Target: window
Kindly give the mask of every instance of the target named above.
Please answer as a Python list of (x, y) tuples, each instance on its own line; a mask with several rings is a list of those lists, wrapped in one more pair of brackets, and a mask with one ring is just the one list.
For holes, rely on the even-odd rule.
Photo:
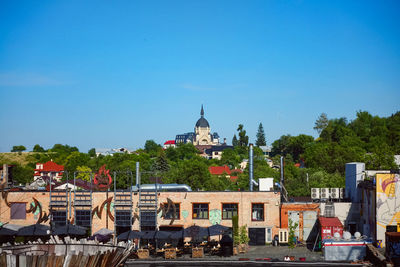
[(13, 219), (26, 219), (26, 202), (20, 203), (13, 202), (15, 203), (11, 203), (10, 202), (11, 206), (10, 212), (11, 210), (10, 218)]
[(129, 226), (132, 224), (130, 223), (131, 217), (131, 213), (130, 211), (122, 210), (117, 210), (116, 213), (116, 225), (119, 226)]
[[(174, 208), (171, 206), (169, 210), (167, 212), (164, 218), (165, 219), (180, 219), (180, 204), (178, 203), (174, 203), (175, 207), (175, 214), (174, 212)], [(164, 207), (167, 208), (168, 208), (168, 203), (164, 203)]]
[(91, 227), (91, 219), (90, 221), (91, 211), (89, 210), (76, 210), (76, 225), (87, 227)]
[(208, 219), (209, 215), (209, 204), (207, 203), (194, 203), (193, 206), (193, 211), (192, 218), (195, 219)]
[(253, 203), (252, 206), (252, 221), (263, 221), (264, 219), (264, 204), (262, 203)]
[(66, 225), (66, 210), (59, 210), (55, 211), (52, 211), (52, 221), (56, 227), (57, 227), (61, 226)]
[(222, 204), (222, 219), (233, 219), (231, 218), (235, 215), (238, 215), (238, 204), (236, 203), (224, 203), (226, 204)]

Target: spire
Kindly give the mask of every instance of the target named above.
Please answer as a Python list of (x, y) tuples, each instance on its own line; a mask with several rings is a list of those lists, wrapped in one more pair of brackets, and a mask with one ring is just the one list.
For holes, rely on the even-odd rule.
[(203, 104), (201, 107), (201, 114), (200, 112), (201, 117), (204, 117), (204, 113)]

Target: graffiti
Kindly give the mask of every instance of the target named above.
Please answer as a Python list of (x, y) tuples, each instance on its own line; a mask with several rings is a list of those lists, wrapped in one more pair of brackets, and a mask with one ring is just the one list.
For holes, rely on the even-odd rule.
[(398, 174), (377, 174), (376, 178), (377, 206), (377, 220), (378, 224), (382, 227), (386, 227), (386, 225), (396, 225), (400, 220), (400, 178)]
[(185, 222), (186, 222), (186, 218), (189, 216), (189, 212), (187, 210), (183, 210), (182, 212), (182, 216), (183, 216)]
[(94, 183), (98, 189), (103, 191), (108, 189), (111, 185), (112, 183), (112, 179), (110, 174), (109, 173), (110, 171), (106, 169), (106, 165), (104, 164), (95, 175), (94, 178)]
[(39, 224), (43, 222), (47, 222), (49, 219), (49, 215), (51, 214), (51, 210), (50, 210), (48, 215), (47, 213), (42, 211), (42, 207), (40, 203), (37, 199), (33, 197), (33, 203), (30, 204), (30, 208), (27, 210), (26, 211), (27, 213), (31, 213), (35, 215), (39, 215), (39, 216), (36, 223)]
[(157, 211), (158, 214), (160, 218), (164, 218), (165, 219), (167, 214), (170, 212), (172, 212), (171, 220), (169, 224), (170, 225), (172, 225), (176, 218), (178, 218), (175, 204), (171, 199), (167, 198), (167, 205), (163, 204), (165, 203), (160, 203), (160, 207)]
[[(38, 218), (36, 222), (38, 224), (39, 224), (43, 222), (47, 222), (51, 213), (51, 210), (49, 210), (49, 213), (43, 212), (42, 206), (41, 204), (36, 198), (32, 197), (33, 201), (30, 205), (29, 209), (26, 210), (26, 213), (31, 213), (35, 215), (35, 219), (38, 214)], [(1, 195), (6, 205), (10, 208), (11, 208), (11, 204), (8, 200), (8, 196), (9, 190), (4, 190), (4, 184), (0, 185)]]
[[(107, 216), (112, 220), (110, 221), (114, 221), (114, 217), (111, 212), (111, 208), (107, 208), (107, 207), (111, 207), (111, 202), (113, 197), (110, 197), (107, 199), (101, 204), (100, 208), (100, 210), (98, 206), (95, 207), (92, 212), (92, 220), (94, 215), (96, 215), (100, 220), (102, 217), (102, 213), (104, 208), (106, 211), (106, 216)], [(106, 205), (106, 209), (105, 207)]]
[(217, 209), (212, 209), (214, 210), (210, 210), (209, 215), (209, 220), (212, 225), (219, 224), (220, 224), (222, 216), (221, 215), (221, 210)]

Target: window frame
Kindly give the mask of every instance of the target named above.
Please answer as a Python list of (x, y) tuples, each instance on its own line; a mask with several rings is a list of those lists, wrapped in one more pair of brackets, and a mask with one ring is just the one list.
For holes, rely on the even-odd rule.
[(232, 217), (228, 218), (230, 217), (224, 217), (224, 205), (236, 205), (237, 209), (236, 210), (237, 216), (239, 216), (239, 203), (235, 202), (228, 202), (226, 203), (221, 203), (221, 216), (222, 220), (231, 220), (234, 215), (233, 216), (233, 211), (232, 213)]
[[(251, 221), (265, 221), (265, 203), (251, 203)], [(262, 205), (262, 219), (254, 219), (253, 216), (254, 205)]]
[[(209, 210), (210, 212), (209, 206), (209, 202), (196, 202), (192, 203), (192, 219), (195, 220), (208, 220), (209, 218)], [(207, 205), (207, 218), (200, 218), (196, 216), (197, 217), (194, 217), (195, 211), (194, 213), (195, 208), (194, 206), (196, 205)]]

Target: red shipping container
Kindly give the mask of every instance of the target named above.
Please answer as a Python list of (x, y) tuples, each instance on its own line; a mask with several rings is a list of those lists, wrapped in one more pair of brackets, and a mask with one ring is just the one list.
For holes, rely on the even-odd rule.
[(336, 217), (318, 217), (321, 231), (320, 235), (322, 240), (327, 239), (331, 239), (334, 237), (334, 233), (338, 232), (342, 238), (343, 234), (343, 226), (339, 219)]

